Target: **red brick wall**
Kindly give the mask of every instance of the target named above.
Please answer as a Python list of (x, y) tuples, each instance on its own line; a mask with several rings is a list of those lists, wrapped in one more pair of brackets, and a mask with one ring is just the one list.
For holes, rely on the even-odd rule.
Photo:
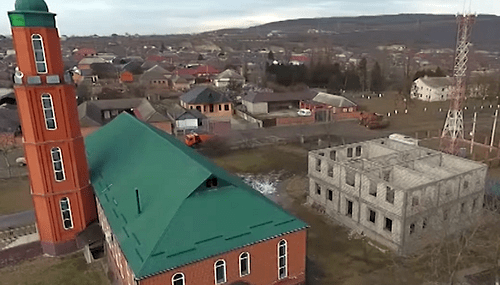
[(357, 112), (345, 113), (339, 113), (333, 114), (333, 119), (336, 120), (344, 120), (355, 119), (359, 119), (360, 115), (360, 112), (359, 112), (355, 111)]
[(172, 134), (172, 123), (169, 121), (165, 121), (167, 122), (154, 122), (150, 124), (154, 126), (156, 126), (155, 127), (164, 131), (170, 134)]
[(315, 120), (314, 116), (309, 116), (307, 117), (298, 117), (280, 118), (276, 118), (276, 126), (289, 125), (294, 125), (311, 124), (315, 122)]
[[(226, 284), (231, 284), (237, 281), (245, 281), (253, 285), (268, 285), (272, 284), (287, 285), (305, 284), (306, 244), (306, 229), (298, 232), (287, 234), (287, 235), (249, 246), (192, 264), (181, 267), (140, 281), (139, 285), (165, 284), (170, 285), (172, 276), (178, 273), (183, 273), (185, 277), (185, 285), (215, 285), (214, 264), (220, 259), (224, 259), (226, 263)], [(288, 277), (281, 280), (278, 279), (278, 261), (277, 257), (278, 247), (278, 243), (283, 239), (287, 240), (287, 251)], [(250, 255), (250, 274), (243, 277), (239, 277), (239, 255), (243, 252), (248, 252)]]

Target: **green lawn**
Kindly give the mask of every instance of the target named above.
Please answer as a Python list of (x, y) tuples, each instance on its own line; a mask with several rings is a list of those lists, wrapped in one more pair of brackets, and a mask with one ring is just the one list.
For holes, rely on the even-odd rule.
[(0, 215), (4, 215), (23, 211), (33, 209), (33, 206), (30, 192), (29, 181), (28, 177), (19, 177), (21, 178), (0, 179)]
[(106, 285), (110, 284), (103, 270), (102, 262), (106, 262), (104, 258), (98, 262), (91, 264), (86, 263), (82, 253), (79, 252), (74, 254), (59, 258), (41, 256), (32, 260), (26, 261), (14, 266), (0, 269), (1, 284), (8, 285), (19, 285), (23, 284), (30, 285), (54, 285), (58, 284), (73, 285)]

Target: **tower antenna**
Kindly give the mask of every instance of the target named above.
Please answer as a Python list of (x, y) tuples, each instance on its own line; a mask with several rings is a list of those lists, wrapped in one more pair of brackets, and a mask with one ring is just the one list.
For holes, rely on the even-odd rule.
[(442, 150), (451, 154), (458, 154), (458, 139), (464, 139), (462, 103), (465, 98), (466, 90), (466, 82), (467, 76), (466, 74), (472, 24), (475, 22), (475, 14), (464, 14), (462, 15), (457, 15), (457, 25), (458, 23), (457, 38), (453, 75), (454, 83), (451, 89), (450, 100), (450, 108), (448, 112), (441, 137), (440, 145)]

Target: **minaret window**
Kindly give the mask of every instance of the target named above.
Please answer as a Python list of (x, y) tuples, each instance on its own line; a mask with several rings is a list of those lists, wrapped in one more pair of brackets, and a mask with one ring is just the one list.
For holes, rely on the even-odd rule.
[(46, 124), (46, 128), (49, 130), (55, 130), (57, 127), (54, 114), (52, 98), (51, 95), (47, 94), (43, 94), (42, 97), (42, 105)]
[(54, 172), (56, 181), (61, 181), (65, 180), (64, 168), (63, 165), (61, 152), (60, 148), (56, 147), (51, 149), (51, 153), (53, 165)]
[(34, 54), (36, 69), (38, 73), (47, 73), (47, 66), (44, 51), (42, 39), (41, 35), (35, 34), (33, 35), (32, 36), (32, 42)]
[(73, 228), (73, 223), (72, 218), (70, 205), (69, 198), (65, 197), (60, 200), (60, 206), (64, 229), (68, 230)]

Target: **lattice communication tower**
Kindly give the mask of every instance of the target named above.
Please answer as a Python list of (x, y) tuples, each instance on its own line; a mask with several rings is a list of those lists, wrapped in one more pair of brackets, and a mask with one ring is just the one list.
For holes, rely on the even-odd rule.
[(454, 84), (451, 89), (450, 100), (450, 106), (444, 126), (440, 141), (441, 149), (446, 152), (452, 154), (458, 154), (458, 139), (464, 139), (464, 131), (463, 120), (462, 103), (465, 98), (466, 92), (466, 81), (467, 77), (466, 73), (470, 41), (471, 29), (476, 16), (472, 14), (457, 15), (458, 30), (457, 33), (457, 41), (453, 74), (454, 80)]

